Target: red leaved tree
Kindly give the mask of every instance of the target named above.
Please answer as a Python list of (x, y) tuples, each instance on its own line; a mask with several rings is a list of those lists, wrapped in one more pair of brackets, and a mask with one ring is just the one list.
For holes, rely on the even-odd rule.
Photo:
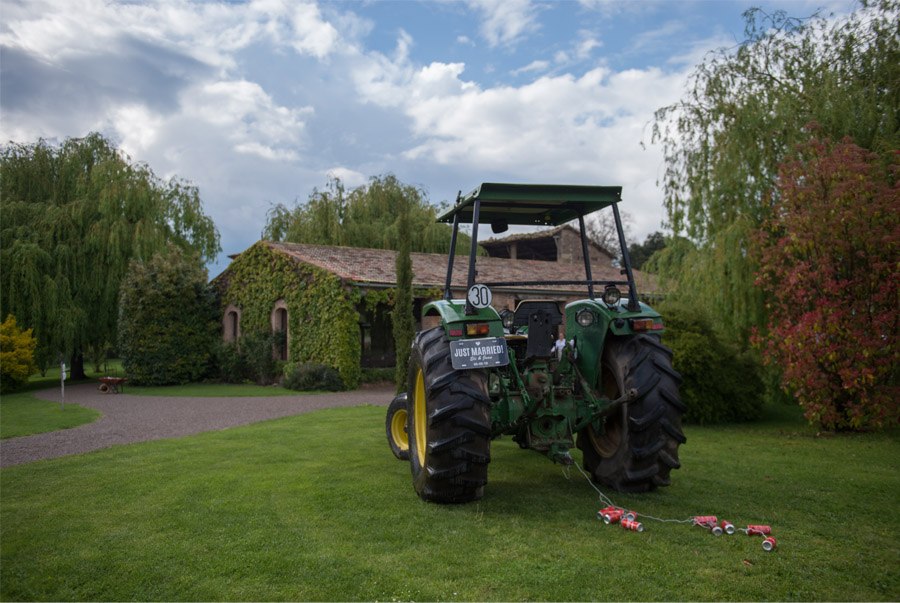
[(768, 333), (755, 336), (767, 362), (781, 367), (783, 387), (797, 397), (808, 419), (829, 430), (884, 428), (900, 421), (898, 377), (898, 302), (900, 294), (900, 188), (897, 181), (900, 153), (894, 151), (886, 159), (859, 147), (847, 139), (837, 143), (815, 138), (797, 148), (796, 156), (780, 165), (777, 202), (772, 215), (757, 234), (759, 269), (756, 283), (767, 292), (769, 317)]

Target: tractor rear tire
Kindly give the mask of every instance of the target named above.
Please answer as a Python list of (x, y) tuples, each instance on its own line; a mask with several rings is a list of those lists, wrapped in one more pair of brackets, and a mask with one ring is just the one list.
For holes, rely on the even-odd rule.
[(386, 419), (386, 433), (388, 442), (392, 452), (397, 459), (402, 460), (408, 460), (409, 456), (409, 441), (407, 429), (408, 419), (408, 414), (407, 393), (401, 393), (394, 398), (388, 407)]
[(414, 489), (423, 500), (438, 503), (462, 503), (481, 499), (487, 480), (487, 470), (490, 459), (491, 417), (486, 372), (477, 370), (456, 371), (452, 366), (449, 341), (442, 326), (417, 334), (412, 346), (408, 377), (408, 415), (409, 455)]
[(672, 367), (672, 352), (653, 335), (642, 334), (637, 336), (611, 337), (605, 344), (601, 361), (601, 378), (605, 396), (611, 399), (619, 398), (625, 391), (636, 390), (636, 396), (607, 418), (602, 433), (597, 433), (591, 425), (582, 430), (578, 438), (578, 447), (582, 449), (585, 468), (596, 483), (623, 492), (646, 492), (670, 484), (670, 470), (679, 468), (678, 447), (687, 441), (681, 429), (681, 417), (685, 409), (677, 390), (682, 378)]

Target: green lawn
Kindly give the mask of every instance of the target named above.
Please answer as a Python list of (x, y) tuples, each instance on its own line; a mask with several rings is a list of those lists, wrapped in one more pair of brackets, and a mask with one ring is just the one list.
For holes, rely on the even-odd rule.
[(900, 600), (900, 516), (900, 444), (895, 434), (821, 437), (790, 416), (753, 425), (686, 429), (689, 439), (672, 487), (650, 495), (612, 496), (618, 503), (651, 516), (681, 518), (696, 514), (718, 514), (736, 523), (771, 523), (780, 542), (777, 552), (764, 553), (759, 536), (715, 537), (700, 528), (648, 522), (642, 534), (598, 522), (596, 494), (576, 471), (566, 479), (560, 467), (506, 439), (495, 442), (485, 499), (459, 507), (421, 503), (412, 490), (408, 465), (392, 458), (384, 437), (384, 407), (334, 409), (175, 440), (155, 441), (0, 470), (0, 597), (5, 600), (809, 600)]
[[(0, 398), (0, 439), (30, 435), (75, 427), (97, 420), (101, 415), (99, 411), (68, 403), (64, 405), (36, 398), (31, 392), (43, 389), (58, 389), (60, 385), (60, 368), (56, 366), (48, 369), (45, 375), (35, 374), (17, 393), (5, 394)], [(121, 362), (113, 359), (108, 365), (109, 373), (121, 374)], [(92, 371), (92, 367), (88, 366), (88, 378), (94, 378), (101, 375)], [(84, 382), (66, 381), (67, 387)]]
[(0, 401), (0, 439), (22, 436), (75, 427), (98, 419), (102, 415), (98, 411), (73, 404), (60, 405), (60, 403), (37, 399), (30, 392), (3, 395)]

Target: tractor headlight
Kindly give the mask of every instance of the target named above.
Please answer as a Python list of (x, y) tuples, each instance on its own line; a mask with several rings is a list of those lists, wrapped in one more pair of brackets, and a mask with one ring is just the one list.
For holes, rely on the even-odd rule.
[(513, 326), (515, 317), (513, 312), (507, 309), (501, 311), (500, 315), (503, 326), (507, 329), (511, 329)]
[(610, 285), (605, 288), (603, 295), (603, 300), (606, 305), (610, 307), (614, 306), (619, 303), (621, 297), (621, 293), (614, 285)]
[(590, 310), (585, 308), (578, 312), (576, 316), (576, 320), (578, 324), (582, 327), (588, 327), (593, 324), (595, 319), (594, 314)]

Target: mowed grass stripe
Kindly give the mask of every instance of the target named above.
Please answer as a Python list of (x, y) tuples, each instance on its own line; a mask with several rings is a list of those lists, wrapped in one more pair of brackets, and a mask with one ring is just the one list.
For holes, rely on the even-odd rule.
[(507, 438), (494, 442), (489, 484), (483, 501), (457, 507), (421, 503), (412, 490), (408, 465), (393, 458), (385, 440), (382, 406), (333, 409), (175, 440), (149, 442), (0, 470), (0, 595), (5, 600), (587, 600), (758, 600), (895, 600), (900, 598), (897, 502), (900, 491), (900, 445), (894, 434), (819, 438), (792, 418), (747, 427), (691, 428), (672, 487), (650, 495), (612, 495), (618, 503), (653, 516), (681, 518), (696, 514), (718, 514), (737, 523), (771, 523), (780, 542), (776, 553), (764, 553), (760, 539), (739, 535), (717, 538), (699, 528), (647, 521), (644, 534), (630, 532), (596, 521), (597, 495), (575, 470), (568, 474), (534, 452), (522, 451)]

